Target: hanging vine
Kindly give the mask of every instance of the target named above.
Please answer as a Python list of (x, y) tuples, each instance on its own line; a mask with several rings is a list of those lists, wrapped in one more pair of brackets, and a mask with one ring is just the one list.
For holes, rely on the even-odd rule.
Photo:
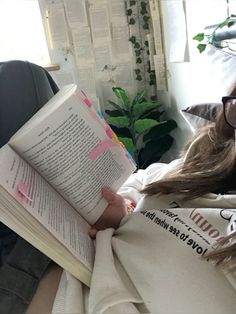
[[(150, 27), (150, 22), (151, 16), (150, 18), (149, 4), (147, 0), (138, 1), (134, 0), (128, 0), (130, 1), (125, 1), (126, 5), (126, 11), (129, 27), (130, 25), (130, 36), (129, 40), (132, 44), (135, 57), (136, 68), (134, 69), (135, 75), (135, 79), (140, 82), (147, 82), (149, 86), (155, 86), (156, 82), (155, 72), (151, 70), (150, 66), (149, 55), (149, 48), (148, 41), (144, 39), (145, 35), (149, 33)], [(133, 28), (138, 29), (138, 32), (131, 33)]]

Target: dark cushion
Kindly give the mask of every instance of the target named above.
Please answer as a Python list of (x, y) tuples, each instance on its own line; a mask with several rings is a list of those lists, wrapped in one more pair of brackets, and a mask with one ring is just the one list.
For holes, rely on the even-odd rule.
[(197, 104), (190, 106), (185, 109), (182, 109), (181, 112), (182, 115), (186, 121), (190, 126), (190, 128), (194, 131), (200, 128), (205, 126), (210, 123), (215, 122), (215, 120), (217, 116), (223, 108), (222, 104), (220, 103), (204, 103), (200, 104)]
[(0, 147), (8, 142), (11, 136), (28, 120), (58, 91), (58, 87), (54, 82), (49, 74), (40, 66), (24, 61), (12, 60), (14, 61), (4, 62), (0, 63)]
[[(12, 135), (45, 104), (59, 89), (47, 71), (37, 65), (24, 61), (13, 60), (15, 61), (4, 62), (0, 63), (0, 147), (8, 142)], [(24, 312), (34, 293), (40, 279), (44, 271), (50, 262), (50, 259), (22, 239), (18, 238), (17, 234), (12, 231), (1, 223), (0, 224), (0, 313), (20, 313)]]

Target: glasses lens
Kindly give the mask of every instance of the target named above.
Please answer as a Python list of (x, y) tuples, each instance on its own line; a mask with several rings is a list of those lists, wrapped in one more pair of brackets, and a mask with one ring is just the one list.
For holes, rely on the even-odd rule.
[(230, 98), (232, 99), (228, 99), (226, 102), (222, 102), (224, 103), (224, 108), (225, 118), (228, 124), (229, 124), (233, 127), (236, 128), (236, 99)]

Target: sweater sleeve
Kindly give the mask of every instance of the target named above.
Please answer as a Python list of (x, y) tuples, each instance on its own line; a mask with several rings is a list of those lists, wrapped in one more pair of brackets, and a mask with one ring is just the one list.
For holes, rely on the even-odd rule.
[(133, 201), (136, 205), (143, 195), (140, 192), (146, 185), (158, 179), (162, 172), (166, 167), (167, 165), (163, 163), (154, 163), (144, 170), (142, 169), (138, 170), (137, 172), (132, 174), (126, 181), (119, 190), (118, 193), (126, 199), (131, 201)]
[(141, 169), (131, 175), (122, 186), (119, 190), (118, 193), (126, 199), (131, 201), (135, 203), (135, 206), (144, 194), (139, 193), (145, 186), (151, 183), (160, 179), (167, 173), (172, 169), (179, 163), (180, 159), (177, 159), (168, 164), (162, 163), (154, 163), (149, 166), (145, 170)]

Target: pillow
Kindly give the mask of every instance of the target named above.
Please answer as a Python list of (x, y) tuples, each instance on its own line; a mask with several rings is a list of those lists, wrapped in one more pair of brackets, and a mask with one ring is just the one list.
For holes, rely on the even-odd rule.
[[(215, 47), (213, 45), (209, 44), (204, 52), (204, 55), (201, 55), (201, 59), (199, 61), (203, 62), (201, 69), (203, 84), (206, 84), (207, 90), (206, 97), (210, 97), (213, 102), (217, 102), (221, 101), (222, 96), (230, 95), (232, 91), (236, 85), (236, 78), (235, 74), (236, 66), (236, 54), (232, 52), (231, 53)], [(203, 71), (203, 66), (206, 67), (206, 71)], [(209, 98), (206, 98), (206, 101), (209, 102)]]
[(210, 123), (214, 122), (218, 114), (222, 109), (222, 104), (220, 103), (201, 103), (203, 104), (198, 104), (190, 106), (185, 109), (180, 110), (181, 113), (186, 122), (188, 123), (192, 131), (195, 131), (200, 128), (205, 126)]

